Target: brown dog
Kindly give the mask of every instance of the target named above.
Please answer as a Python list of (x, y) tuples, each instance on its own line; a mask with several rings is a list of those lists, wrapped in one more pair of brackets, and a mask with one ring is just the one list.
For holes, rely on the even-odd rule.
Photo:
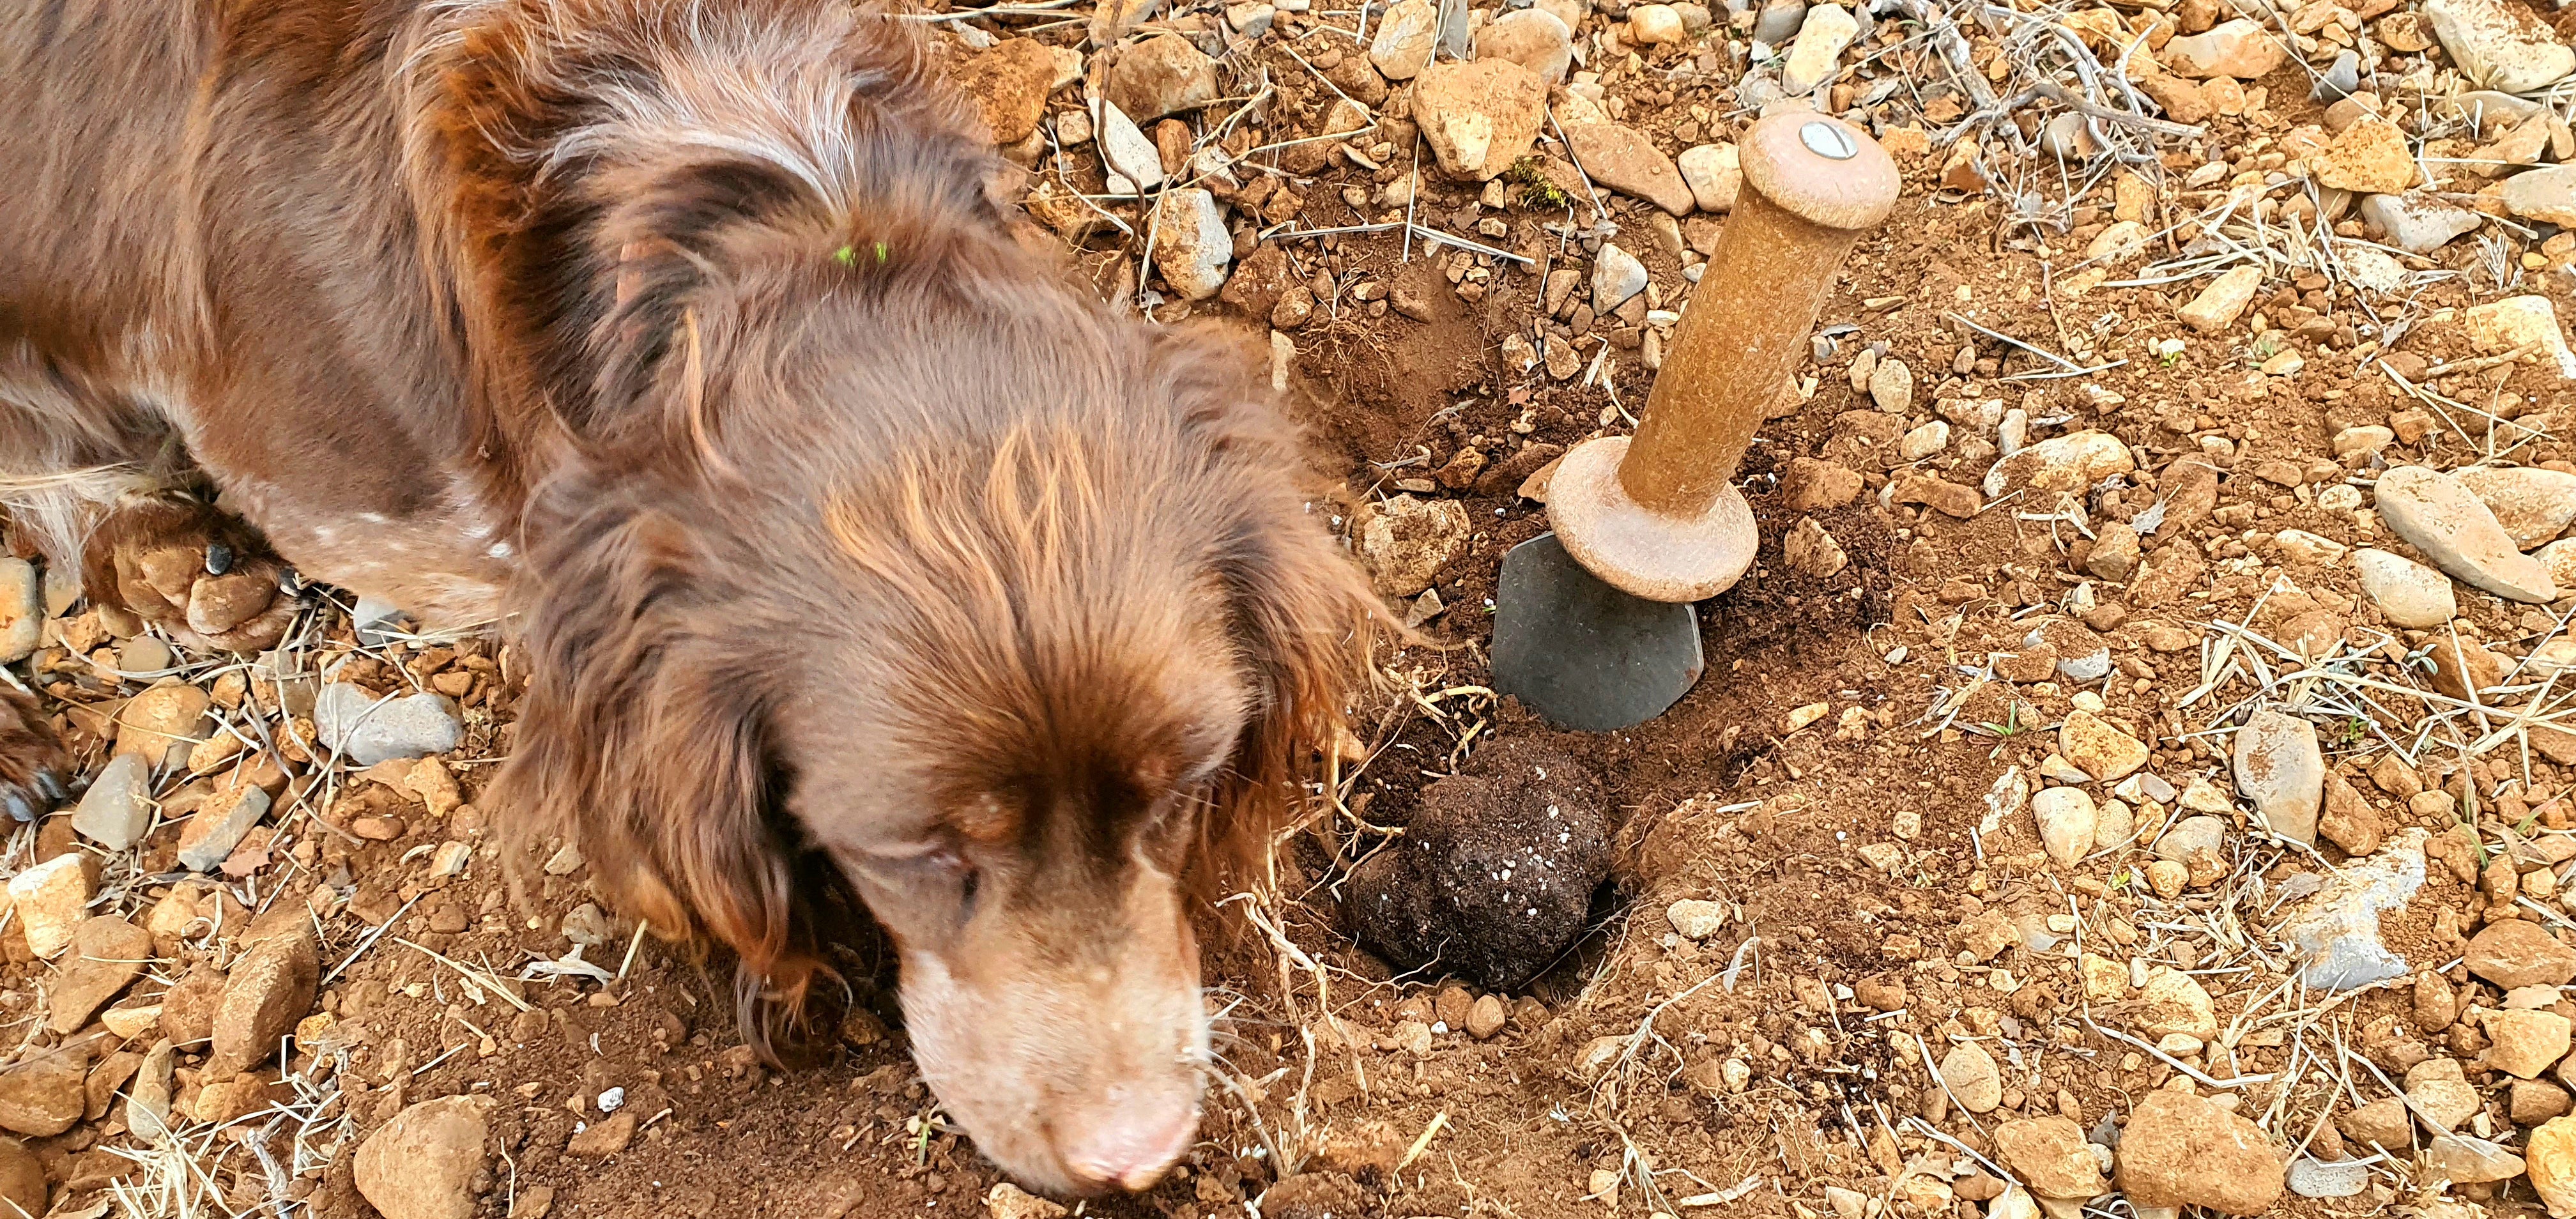
[[(1008, 236), (984, 142), (899, 25), (827, 0), (39, 0), (0, 13), (0, 338), (0, 488), (58, 563), (87, 553), (88, 590), (202, 646), (264, 647), (286, 621), (280, 565), (453, 622), (509, 615), (535, 666), (500, 789), (510, 811), (572, 833), (626, 907), (663, 933), (709, 935), (738, 951), (751, 989), (792, 1005), (822, 965), (816, 907), (840, 883), (861, 897), (898, 946), (907, 1019), (924, 1074), (989, 1155), (1030, 1184), (1069, 1192), (1144, 1187), (1189, 1147), (1208, 1043), (1186, 887), (1228, 843), (1258, 842), (1293, 794), (1292, 770), (1335, 716), (1373, 601), (1295, 490), (1296, 444), (1235, 352), (1115, 319)], [(24, 805), (60, 796), (59, 754), (30, 704), (0, 706), (0, 787)]]

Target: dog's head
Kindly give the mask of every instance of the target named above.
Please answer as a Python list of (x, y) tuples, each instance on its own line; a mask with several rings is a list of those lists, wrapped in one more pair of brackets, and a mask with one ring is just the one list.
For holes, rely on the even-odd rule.
[(534, 674), (504, 780), (518, 805), (566, 819), (602, 879), (659, 932), (705, 934), (738, 952), (751, 1008), (793, 1011), (824, 959), (815, 904), (837, 882), (861, 898), (900, 952), (902, 1008), (925, 1077), (985, 1152), (1026, 1183), (1072, 1194), (1152, 1184), (1194, 1141), (1209, 1034), (1192, 925), (1228, 860), (1265, 841), (1295, 795), (1295, 773), (1335, 724), (1376, 603), (1298, 489), (1299, 449), (1237, 354), (1195, 337), (1153, 336), (1078, 306), (1047, 305), (1053, 291), (1021, 283), (985, 317), (893, 310), (861, 328), (816, 327), (784, 352), (767, 346), (779, 330), (712, 313), (699, 321), (696, 400), (716, 426), (690, 443), (698, 458), (655, 470), (586, 461), (543, 494), (530, 518), (532, 584), (519, 603)]
[(831, 899), (854, 893), (898, 947), (909, 1032), (926, 1076), (985, 1152), (1027, 1183), (1072, 1193), (1144, 1186), (1192, 1140), (1209, 1037), (1191, 925), (1229, 852), (1268, 842), (1313, 745), (1327, 738), (1379, 607), (1300, 493), (1301, 456), (1247, 353), (1113, 319), (1006, 237), (991, 148), (905, 27), (845, 5), (517, 3), (441, 9), (408, 68), (410, 190), (433, 201), (423, 246), (455, 279), (455, 316), (487, 432), (541, 431), (544, 440), (482, 446), (493, 465), (524, 464), (523, 581), (510, 594), (533, 673), (501, 784), (518, 825), (570, 833), (623, 906), (663, 934), (721, 941), (740, 956), (748, 1035), (798, 1008), (826, 960)]

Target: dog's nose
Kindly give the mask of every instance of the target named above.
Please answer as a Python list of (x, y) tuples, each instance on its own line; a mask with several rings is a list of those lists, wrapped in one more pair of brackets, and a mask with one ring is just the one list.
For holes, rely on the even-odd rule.
[(1066, 1126), (1058, 1138), (1059, 1152), (1070, 1174), (1089, 1188), (1140, 1191), (1152, 1186), (1191, 1146), (1200, 1118), (1195, 1102), (1179, 1097), (1138, 1097), (1124, 1089), (1113, 1089), (1093, 1110)]

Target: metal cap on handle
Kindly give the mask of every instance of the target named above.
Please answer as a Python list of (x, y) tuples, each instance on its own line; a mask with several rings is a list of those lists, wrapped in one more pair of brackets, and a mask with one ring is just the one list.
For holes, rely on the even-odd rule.
[(1861, 234), (1884, 221), (1899, 193), (1900, 179), (1892, 160), (1864, 131), (1820, 113), (1779, 114), (1755, 123), (1738, 146), (1744, 188), (1680, 320), (1635, 435), (1589, 440), (1566, 454), (1550, 484), (1550, 520), (1568, 552), (1601, 579), (1636, 596), (1667, 602), (1699, 601), (1730, 588), (1751, 565), (1759, 543), (1750, 508), (1732, 483), (1746, 447), (1803, 357), (1806, 340), (1842, 262)]

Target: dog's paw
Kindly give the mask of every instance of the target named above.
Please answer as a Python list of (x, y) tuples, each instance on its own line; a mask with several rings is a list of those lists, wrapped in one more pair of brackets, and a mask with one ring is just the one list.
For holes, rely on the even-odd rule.
[(0, 813), (6, 813), (0, 829), (13, 822), (29, 822), (66, 801), (71, 796), (70, 784), (75, 774), (71, 758), (49, 720), (40, 712), (35, 700), (4, 681), (0, 681)]
[(183, 498), (157, 498), (122, 506), (99, 525), (84, 555), (84, 587), (93, 600), (116, 604), (164, 630), (184, 644), (203, 650), (255, 652), (275, 646), (290, 627), (298, 604), (288, 589), (292, 573), (250, 526), (207, 505)]

